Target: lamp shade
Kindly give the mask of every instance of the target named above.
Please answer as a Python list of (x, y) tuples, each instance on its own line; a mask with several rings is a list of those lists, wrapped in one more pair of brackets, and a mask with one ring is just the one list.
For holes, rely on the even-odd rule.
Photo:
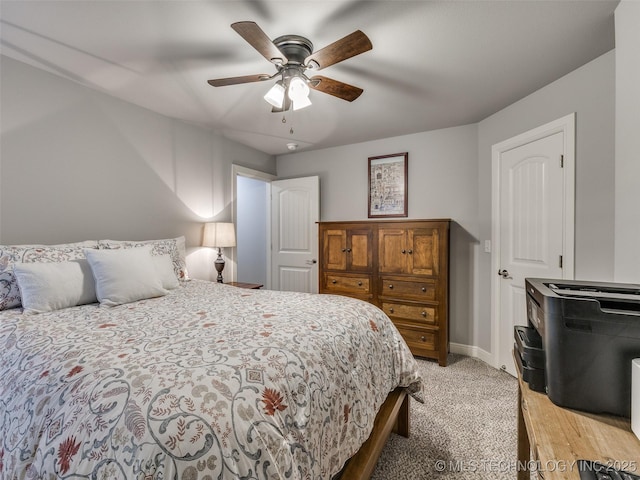
[(282, 108), (284, 99), (285, 90), (283, 84), (283, 82), (279, 80), (267, 93), (264, 97), (265, 100), (273, 106), (277, 108)]
[(290, 82), (288, 92), (289, 96), (294, 103), (298, 102), (302, 102), (303, 100), (308, 98), (310, 91), (309, 87), (303, 79), (299, 77), (293, 77)]
[(235, 232), (233, 223), (216, 222), (212, 223), (206, 223), (204, 227), (204, 232), (202, 245), (208, 247), (232, 247), (236, 246)]

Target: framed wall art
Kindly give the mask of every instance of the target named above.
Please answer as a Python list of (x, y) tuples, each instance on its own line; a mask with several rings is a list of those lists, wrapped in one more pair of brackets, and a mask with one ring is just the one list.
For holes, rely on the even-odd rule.
[(408, 207), (407, 193), (408, 165), (408, 152), (399, 153), (368, 158), (368, 174), (369, 178), (368, 187), (368, 218), (397, 217), (407, 217)]

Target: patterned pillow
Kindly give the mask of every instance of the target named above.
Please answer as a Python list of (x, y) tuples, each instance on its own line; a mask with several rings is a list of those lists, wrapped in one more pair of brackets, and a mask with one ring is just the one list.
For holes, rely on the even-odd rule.
[(109, 249), (132, 248), (140, 247), (148, 245), (152, 246), (151, 252), (152, 256), (156, 256), (168, 254), (171, 258), (176, 277), (181, 281), (189, 280), (186, 264), (186, 256), (185, 237), (181, 236), (176, 238), (170, 239), (151, 240), (143, 241), (128, 241), (106, 240), (99, 240), (98, 244), (100, 249)]
[(21, 299), (17, 281), (13, 268), (15, 263), (52, 262), (62, 262), (86, 258), (82, 249), (89, 248), (98, 248), (98, 241), (85, 241), (76, 243), (53, 245), (0, 245), (0, 311), (21, 306)]

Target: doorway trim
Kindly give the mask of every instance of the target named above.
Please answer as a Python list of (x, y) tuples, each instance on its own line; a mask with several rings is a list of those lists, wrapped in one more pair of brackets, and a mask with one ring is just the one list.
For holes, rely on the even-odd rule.
[(501, 204), (500, 193), (500, 162), (502, 153), (559, 132), (563, 132), (563, 168), (564, 172), (563, 187), (564, 192), (563, 219), (563, 274), (566, 279), (574, 279), (575, 242), (575, 112), (561, 118), (528, 131), (492, 146), (492, 227), (491, 282), (491, 350), (492, 364), (495, 368), (499, 368), (499, 361), (498, 348), (500, 336), (500, 285), (497, 273), (500, 267), (500, 208)]
[[(276, 175), (245, 167), (236, 164), (232, 164), (232, 174), (231, 185), (232, 189), (231, 196), (232, 207), (231, 211), (232, 221), (237, 226), (237, 178), (240, 176), (261, 180), (267, 183), (267, 197), (270, 198), (271, 192), (271, 182), (277, 179)], [(267, 239), (271, 238), (271, 218), (270, 201), (264, 200), (267, 201), (268, 218), (266, 219)], [(234, 267), (233, 272), (233, 280), (236, 280), (237, 262), (237, 249), (232, 250), (231, 260)], [(271, 271), (271, 245), (269, 244), (264, 246), (267, 249), (266, 262), (267, 273)], [(270, 274), (267, 279), (266, 289), (270, 289)]]

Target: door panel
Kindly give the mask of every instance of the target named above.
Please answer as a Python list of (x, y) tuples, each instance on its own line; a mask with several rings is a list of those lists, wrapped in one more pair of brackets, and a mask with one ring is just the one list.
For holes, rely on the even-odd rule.
[(378, 256), (378, 269), (380, 273), (404, 273), (406, 270), (406, 252), (404, 255), (402, 251), (406, 251), (405, 229), (389, 228), (380, 228), (378, 232), (379, 241)]
[(318, 293), (318, 274), (317, 267), (318, 245), (317, 223), (319, 219), (319, 178), (316, 176), (284, 180), (272, 181), (272, 289), (308, 292)]
[(514, 325), (527, 325), (524, 283), (525, 277), (564, 278), (560, 260), (563, 250), (563, 219), (564, 179), (561, 162), (564, 140), (562, 131), (504, 152), (500, 158), (500, 270), (506, 270), (499, 281), (500, 303), (499, 364), (514, 376), (516, 372), (512, 357)]
[(338, 229), (334, 230), (324, 230), (323, 247), (324, 252), (323, 255), (324, 269), (331, 270), (339, 270), (343, 271), (347, 269), (346, 252), (346, 230)]
[(439, 237), (437, 229), (408, 229), (409, 241), (409, 254), (408, 258), (409, 264), (409, 273), (419, 275), (439, 275)]
[(311, 284), (311, 276), (308, 274), (310, 269), (306, 267), (300, 268), (288, 266), (281, 266), (278, 270), (278, 284), (281, 291), (311, 292), (312, 285)]
[(371, 243), (373, 238), (371, 229), (364, 230), (348, 230), (348, 254), (349, 270), (358, 271), (370, 271), (372, 268), (372, 253), (373, 251)]

